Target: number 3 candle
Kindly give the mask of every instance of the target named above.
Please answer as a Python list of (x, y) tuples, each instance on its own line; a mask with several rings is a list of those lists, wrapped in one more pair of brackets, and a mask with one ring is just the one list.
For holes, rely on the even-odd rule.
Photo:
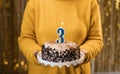
[[(59, 37), (60, 38), (55, 41), (58, 43), (63, 43), (64, 41), (64, 32), (65, 34), (64, 28), (60, 27), (57, 29), (57, 34), (59, 34), (58, 38)], [(61, 24), (63, 25), (63, 21)]]

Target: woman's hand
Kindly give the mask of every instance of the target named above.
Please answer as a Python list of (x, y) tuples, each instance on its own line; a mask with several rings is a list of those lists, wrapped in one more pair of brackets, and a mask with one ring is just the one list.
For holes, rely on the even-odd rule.
[(36, 61), (37, 59), (37, 55), (39, 51), (37, 50), (32, 54), (34, 54)]
[(81, 57), (85, 58), (84, 59), (82, 65), (84, 63), (87, 58), (88, 51), (84, 50), (81, 50), (80, 53)]

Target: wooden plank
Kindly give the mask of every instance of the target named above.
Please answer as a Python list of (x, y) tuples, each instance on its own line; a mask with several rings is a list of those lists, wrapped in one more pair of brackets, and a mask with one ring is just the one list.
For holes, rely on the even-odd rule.
[(23, 55), (19, 50), (17, 41), (20, 31), (21, 22), (23, 14), (24, 9), (26, 2), (25, 0), (13, 0), (12, 2), (14, 7), (13, 12), (13, 39), (14, 37), (13, 43), (14, 47), (13, 45), (13, 52), (15, 52), (13, 56), (14, 60), (16, 60), (16, 62), (14, 62), (14, 74), (17, 74), (15, 73), (20, 74), (26, 74), (27, 72), (26, 67), (27, 69), (26, 65), (27, 67), (26, 63), (27, 64), (26, 60)]
[(12, 74), (13, 73), (12, 66), (12, 57), (11, 53), (12, 47), (11, 40), (12, 42), (11, 31), (12, 30), (10, 25), (8, 24), (11, 24), (11, 19), (8, 18), (11, 17), (11, 13), (9, 9), (10, 9), (9, 4), (10, 6), (10, 1), (3, 0), (2, 5), (2, 16), (1, 14), (2, 19), (2, 23), (0, 24), (2, 27), (1, 36), (2, 34), (1, 39), (2, 39), (1, 44), (2, 44), (1, 48), (3, 55), (2, 53), (3, 58), (2, 62), (3, 66), (1, 74), (4, 74), (2, 73), (7, 74)]

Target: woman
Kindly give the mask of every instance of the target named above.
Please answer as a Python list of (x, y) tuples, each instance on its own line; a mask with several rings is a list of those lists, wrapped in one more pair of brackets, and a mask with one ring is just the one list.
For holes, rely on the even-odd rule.
[[(21, 28), (21, 34), (18, 40), (20, 49), (28, 61), (28, 68), (29, 66), (28, 73), (31, 74), (90, 74), (90, 60), (96, 57), (101, 50), (103, 46), (102, 32), (101, 27), (100, 13), (98, 5), (96, 0), (29, 0), (28, 2), (25, 10)], [(68, 67), (64, 66), (62, 68), (56, 67), (58, 66), (52, 67), (48, 66), (44, 66), (38, 63), (37, 59), (35, 57), (35, 52), (37, 51), (41, 51), (41, 47), (44, 42), (51, 41), (55, 41), (57, 37), (56, 30), (56, 29), (61, 26), (63, 27), (65, 31), (65, 35), (64, 37), (66, 41), (70, 41), (74, 42), (78, 44), (81, 50), (82, 53), (83, 51), (86, 57), (84, 61), (81, 65), (73, 66)]]

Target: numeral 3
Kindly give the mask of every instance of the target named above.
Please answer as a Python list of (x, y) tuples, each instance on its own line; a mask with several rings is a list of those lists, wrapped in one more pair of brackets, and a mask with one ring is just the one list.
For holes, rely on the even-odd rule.
[(63, 43), (64, 41), (64, 29), (60, 27), (60, 28), (57, 29), (57, 33), (59, 34), (59, 39), (55, 41), (58, 43)]

